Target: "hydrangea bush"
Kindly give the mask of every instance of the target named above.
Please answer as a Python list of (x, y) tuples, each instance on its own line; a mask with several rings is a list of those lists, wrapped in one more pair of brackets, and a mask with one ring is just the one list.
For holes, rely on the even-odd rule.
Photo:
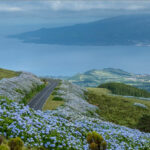
[(13, 100), (20, 101), (24, 98), (27, 93), (31, 92), (31, 90), (32, 90), (39, 86), (44, 84), (44, 82), (42, 82), (39, 78), (34, 75), (30, 73), (22, 72), (19, 76), (11, 78), (5, 78), (1, 80), (0, 81), (0, 96), (4, 96), (9, 98)]
[(131, 149), (135, 150), (138, 149), (142, 149), (150, 147), (150, 133), (143, 133), (139, 131), (120, 126), (107, 122), (103, 122), (97, 119), (87, 118), (71, 121), (71, 122), (64, 118), (59, 116), (52, 111), (48, 111), (44, 112), (40, 111), (35, 111), (26, 106), (17, 103), (12, 101), (5, 98), (0, 98), (0, 134), (8, 138), (19, 137), (24, 141), (25, 145), (33, 146), (38, 147), (43, 146), (49, 149), (58, 149), (69, 150), (67, 149), (73, 150), (73, 149), (77, 150), (88, 149), (88, 144), (86, 140), (86, 136), (88, 132), (95, 131), (103, 136), (108, 144), (108, 149), (123, 150), (127, 149)]

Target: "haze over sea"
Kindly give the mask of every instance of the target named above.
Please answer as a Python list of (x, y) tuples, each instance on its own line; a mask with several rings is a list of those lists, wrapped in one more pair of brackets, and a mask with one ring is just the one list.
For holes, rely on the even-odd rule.
[[(93, 1), (93, 5), (86, 3), (86, 6), (83, 1), (76, 3), (61, 3), (59, 0), (59, 3), (51, 2), (49, 7), (43, 3), (42, 8), (39, 7), (42, 1), (38, 1), (35, 8), (34, 1), (30, 2), (22, 2), (16, 1), (15, 5), (10, 3), (10, 5), (0, 2), (0, 11), (0, 67), (15, 70), (22, 70), (34, 73), (38, 75), (53, 75), (57, 76), (62, 75), (72, 75), (79, 72), (83, 72), (87, 70), (94, 69), (100, 69), (110, 67), (123, 69), (129, 72), (136, 73), (150, 73), (149, 66), (150, 66), (150, 62), (149, 58), (150, 54), (150, 47), (124, 46), (78, 46), (56, 45), (37, 44), (27, 43), (23, 43), (20, 41), (15, 39), (11, 39), (6, 37), (8, 35), (30, 31), (45, 27), (53, 27), (70, 25), (84, 22), (88, 22), (101, 19), (124, 14), (133, 14), (138, 13), (140, 9), (140, 13), (149, 13), (147, 9), (138, 7), (140, 3), (135, 5), (133, 0), (133, 3), (124, 3), (126, 7), (126, 11), (125, 9), (121, 11), (123, 7), (123, 3), (117, 3), (116, 7), (113, 2), (111, 8), (111, 9), (103, 7), (107, 5), (104, 3), (95, 1), (96, 4), (99, 4), (96, 9)], [(69, 9), (69, 5), (72, 5), (74, 9), (72, 10)], [(148, 3), (142, 7), (148, 7)], [(79, 4), (80, 2), (80, 9), (77, 9)], [(22, 20), (22, 14), (25, 17)], [(90, 5), (91, 8), (87, 7)], [(26, 8), (31, 8), (27, 10)], [(45, 10), (43, 13), (43, 9)]]

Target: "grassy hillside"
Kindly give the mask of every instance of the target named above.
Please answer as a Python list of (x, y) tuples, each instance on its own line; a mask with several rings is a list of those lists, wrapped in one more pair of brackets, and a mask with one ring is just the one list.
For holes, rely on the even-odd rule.
[(120, 69), (108, 68), (100, 70), (91, 70), (81, 74), (78, 74), (68, 78), (67, 80), (71, 81), (71, 82), (81, 86), (88, 87), (96, 87), (100, 85), (101, 84), (111, 82), (118, 82), (123, 83), (137, 87), (143, 89), (150, 91), (150, 75), (142, 75), (132, 74), (124, 71)]
[(13, 71), (0, 68), (0, 79), (5, 78), (9, 78), (17, 76), (21, 73), (19, 72), (17, 72)]
[(109, 82), (111, 83), (106, 83), (102, 84), (99, 86), (97, 87), (101, 88), (105, 88), (109, 90), (114, 94), (121, 95), (131, 96), (140, 97), (150, 97), (150, 93), (145, 90), (140, 89), (129, 85), (123, 84), (125, 83), (121, 83)]
[[(112, 122), (117, 124), (122, 125), (133, 128), (137, 128), (139, 121), (144, 114), (150, 115), (150, 101), (146, 101), (128, 98), (126, 98), (119, 96), (112, 96), (108, 95), (108, 91), (107, 91), (102, 88), (88, 88), (88, 94), (87, 92), (88, 100), (89, 102), (99, 107), (100, 111), (98, 111), (98, 113), (104, 120)], [(140, 107), (134, 106), (134, 103), (139, 103), (143, 104), (148, 108), (146, 109)]]

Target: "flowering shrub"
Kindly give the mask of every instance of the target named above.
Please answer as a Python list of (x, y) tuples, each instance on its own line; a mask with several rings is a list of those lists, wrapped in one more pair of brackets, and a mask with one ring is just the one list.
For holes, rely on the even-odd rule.
[(8, 79), (4, 79), (0, 80), (0, 96), (4, 96), (10, 98), (10, 99), (18, 101), (18, 102), (22, 100), (26, 95), (26, 94), (31, 92), (33, 88), (34, 89), (35, 89), (39, 86), (44, 84), (44, 82), (43, 82), (37, 77), (30, 73), (28, 73), (22, 72), (19, 76)]
[(0, 134), (8, 138), (19, 137), (24, 141), (25, 146), (38, 147), (42, 146), (48, 149), (57, 150), (57, 149), (62, 150), (88, 150), (88, 144), (86, 138), (87, 133), (92, 131), (96, 131), (97, 133), (101, 134), (108, 144), (107, 145), (107, 149), (124, 150), (129, 149), (127, 150), (132, 150), (148, 148), (150, 147), (150, 133), (143, 133), (137, 130), (132, 129), (117, 125), (107, 122), (101, 121), (101, 120), (88, 117), (81, 117), (75, 120), (69, 121), (63, 117), (59, 116), (56, 111), (48, 111), (44, 112), (40, 111), (35, 111), (26, 106), (23, 105), (5, 98), (0, 98)]

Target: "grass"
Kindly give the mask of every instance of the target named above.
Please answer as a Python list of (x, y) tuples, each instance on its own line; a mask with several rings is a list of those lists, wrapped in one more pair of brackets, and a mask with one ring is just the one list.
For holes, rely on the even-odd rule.
[(10, 78), (20, 75), (20, 72), (10, 71), (12, 70), (1, 69), (0, 67), (0, 80), (3, 78)]
[(54, 110), (58, 107), (64, 104), (64, 99), (63, 98), (59, 96), (61, 94), (58, 95), (57, 91), (59, 90), (61, 85), (61, 80), (58, 85), (53, 91), (52, 93), (47, 100), (43, 107), (43, 111), (50, 110)]
[(64, 104), (64, 101), (60, 100), (62, 101), (55, 101), (53, 100), (54, 96), (51, 94), (47, 100), (43, 107), (43, 111), (50, 110), (54, 110), (58, 107)]
[[(110, 92), (110, 91), (106, 89), (96, 88), (88, 88), (87, 96), (88, 98), (89, 103), (93, 104), (99, 107), (99, 111), (96, 112), (104, 119), (104, 120), (112, 122), (117, 124), (126, 126), (132, 128), (137, 128), (137, 125), (141, 117), (145, 114), (150, 115), (150, 101), (139, 100), (131, 98), (125, 98), (121, 96), (112, 96), (107, 94)], [(149, 109), (145, 109), (138, 107), (132, 105), (135, 103), (135, 102), (145, 104), (148, 108)]]
[(105, 88), (87, 88), (89, 92), (92, 92), (97, 95), (102, 95), (111, 94), (111, 91)]

